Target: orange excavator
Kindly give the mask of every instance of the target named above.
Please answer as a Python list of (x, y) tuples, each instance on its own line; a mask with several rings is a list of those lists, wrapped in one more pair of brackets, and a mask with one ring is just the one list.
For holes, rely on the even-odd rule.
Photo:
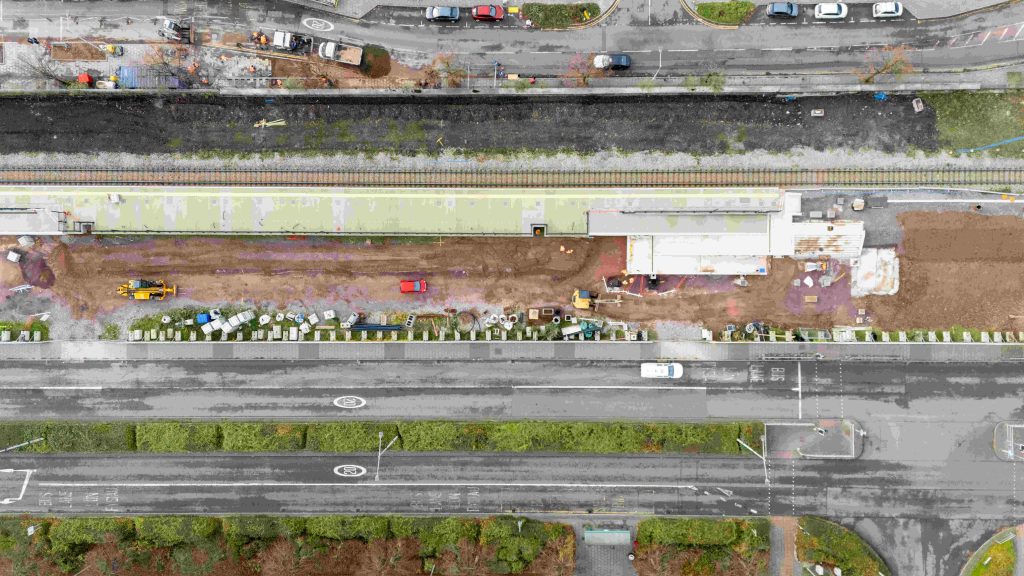
[(176, 295), (176, 286), (172, 284), (169, 288), (163, 280), (154, 281), (142, 280), (131, 280), (126, 283), (119, 286), (118, 291), (119, 294), (133, 300), (161, 300), (165, 299), (167, 295)]

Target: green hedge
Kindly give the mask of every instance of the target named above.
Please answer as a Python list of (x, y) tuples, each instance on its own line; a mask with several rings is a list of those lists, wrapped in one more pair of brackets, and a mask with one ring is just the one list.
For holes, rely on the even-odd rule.
[(755, 9), (755, 3), (743, 0), (732, 0), (734, 1), (716, 2), (705, 2), (697, 4), (697, 12), (703, 18), (714, 23), (728, 25), (737, 25), (746, 22), (749, 17)]
[(222, 445), (221, 427), (215, 423), (163, 422), (157, 423), (142, 423), (137, 425), (136, 436), (137, 450), (147, 452), (192, 452), (215, 451), (220, 449)]
[(730, 546), (736, 542), (739, 536), (737, 521), (727, 520), (696, 518), (672, 519), (653, 518), (641, 521), (638, 526), (637, 539), (640, 545), (685, 546)]
[(278, 423), (232, 423), (220, 424), (223, 437), (222, 449), (226, 451), (239, 452), (267, 452), (301, 450), (305, 445), (305, 438), (306, 426), (302, 424)]
[(40, 436), (46, 441), (24, 449), (39, 452), (118, 452), (122, 451), (167, 452), (225, 451), (240, 452), (269, 452), (305, 450), (317, 452), (375, 452), (378, 447), (378, 432), (383, 431), (385, 444), (398, 435), (392, 449), (416, 452), (491, 451), (505, 452), (611, 453), (690, 453), (745, 454), (736, 441), (739, 436), (756, 450), (760, 450), (764, 426), (759, 422), (702, 423), (551, 422), (545, 421), (477, 422), (442, 421), (379, 422), (357, 422), (295, 423), (237, 422), (213, 423), (176, 422), (144, 423), (0, 423), (0, 439), (10, 445)]
[(528, 2), (523, 5), (523, 17), (530, 20), (535, 27), (547, 29), (556, 29), (567, 28), (571, 26), (584, 23), (597, 17), (601, 13), (599, 5), (593, 2), (574, 4), (541, 4)]
[(889, 576), (891, 573), (885, 563), (865, 541), (856, 533), (836, 523), (818, 517), (804, 516), (799, 521), (801, 530), (797, 533), (797, 555), (802, 562), (822, 563), (842, 567), (844, 576)]
[[(551, 539), (574, 534), (569, 526), (510, 516), (484, 518), (369, 516), (325, 516), (303, 517), (248, 516), (214, 517), (186, 516), (52, 518), (0, 517), (0, 550), (15, 562), (16, 571), (27, 572), (32, 553), (40, 552), (65, 572), (72, 573), (82, 569), (86, 555), (93, 546), (107, 542), (117, 543), (137, 556), (146, 550), (169, 549), (170, 556), (180, 568), (192, 567), (192, 550), (204, 550), (209, 557), (223, 557), (221, 540), (234, 553), (249, 558), (279, 537), (291, 539), (297, 543), (310, 540), (314, 547), (324, 549), (323, 542), (359, 540), (366, 542), (413, 537), (420, 541), (419, 556), (425, 559), (434, 558), (446, 551), (456, 551), (459, 544), (465, 540), (493, 551), (493, 557), (485, 559), (492, 571), (505, 574), (524, 571)], [(24, 531), (30, 524), (37, 527), (36, 535), (28, 538)]]

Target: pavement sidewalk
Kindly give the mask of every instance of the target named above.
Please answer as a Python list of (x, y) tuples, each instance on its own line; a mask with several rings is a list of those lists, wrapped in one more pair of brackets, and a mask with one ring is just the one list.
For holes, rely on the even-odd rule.
[[(339, 0), (336, 4), (331, 0), (284, 0), (290, 3), (311, 9), (339, 15), (346, 18), (355, 19), (361, 19), (374, 8), (381, 7), (406, 7), (425, 8), (429, 6), (443, 5), (446, 3), (434, 0)], [(575, 0), (527, 0), (532, 3), (547, 4), (555, 4), (576, 3)], [(598, 4), (602, 13), (609, 9), (615, 1), (611, 0), (587, 0)], [(499, 2), (506, 8), (517, 6), (521, 9), (525, 2), (502, 0)], [(457, 5), (467, 10), (470, 4), (455, 2), (448, 3)], [(497, 5), (500, 0), (487, 0)], [(488, 2), (481, 1), (476, 4), (484, 4)], [(467, 13), (464, 17), (468, 17)]]
[(1015, 362), (1024, 360), (1024, 344), (839, 343), (721, 343), (670, 341), (654, 342), (400, 342), (382, 343), (364, 342), (184, 342), (50, 341), (37, 343), (0, 343), (0, 360), (122, 361), (127, 360), (334, 360), (341, 361), (410, 360), (451, 361), (576, 360), (639, 361), (663, 358), (693, 361), (728, 361), (803, 360), (913, 362)]

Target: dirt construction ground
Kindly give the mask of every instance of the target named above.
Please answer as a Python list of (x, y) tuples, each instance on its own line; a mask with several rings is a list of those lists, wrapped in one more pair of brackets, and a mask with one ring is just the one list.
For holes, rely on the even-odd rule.
[[(275, 239), (83, 237), (39, 242), (16, 264), (0, 261), (0, 291), (10, 299), (8, 288), (28, 283), (37, 286), (32, 297), (51, 295), (76, 317), (100, 319), (122, 307), (146, 307), (152, 304), (129, 302), (115, 294), (117, 285), (131, 278), (161, 279), (179, 286), (178, 300), (214, 304), (241, 301), (257, 304), (318, 306), (324, 304), (363, 311), (522, 308), (545, 305), (567, 305), (575, 288), (600, 289), (602, 277), (620, 277), (625, 264), (625, 239), (479, 238), (375, 241), (317, 238)], [(658, 294), (648, 292), (641, 298), (626, 296), (624, 305), (601, 307), (601, 315), (635, 321), (672, 320), (699, 323), (719, 331), (725, 324), (761, 320), (780, 327), (850, 326), (861, 308), (877, 327), (888, 329), (947, 328), (957, 325), (981, 329), (1024, 330), (1024, 306), (1024, 220), (1014, 216), (923, 212), (903, 214), (904, 244), (900, 248), (900, 289), (898, 295), (850, 299), (848, 275), (829, 288), (793, 286), (793, 281), (807, 276), (792, 259), (774, 259), (769, 276), (749, 278), (749, 288), (736, 287), (729, 278), (668, 278)], [(399, 294), (399, 279), (426, 278), (430, 292), (420, 295)], [(16, 247), (14, 238), (2, 238), (0, 247)], [(807, 294), (817, 296), (817, 303), (805, 303)]]
[[(603, 150), (684, 152), (704, 154), (760, 150), (787, 152), (794, 148), (873, 150), (903, 153), (914, 150), (935, 150), (938, 145), (935, 113), (930, 109), (915, 115), (907, 95), (877, 103), (870, 95), (801, 98), (793, 102), (771, 97), (642, 95), (605, 97), (508, 96), (432, 97), (428, 100), (413, 96), (321, 98), (282, 95), (271, 98), (255, 98), (184, 95), (157, 97), (128, 95), (0, 98), (0, 111), (7, 137), (0, 140), (0, 153), (29, 152), (129, 152), (134, 154), (302, 151), (317, 154), (354, 151), (407, 153), (441, 152), (443, 148), (459, 148), (482, 154), (514, 150), (593, 152)], [(287, 126), (261, 129), (253, 125), (261, 120), (286, 120)], [(825, 118), (811, 118), (811, 109), (827, 109)]]

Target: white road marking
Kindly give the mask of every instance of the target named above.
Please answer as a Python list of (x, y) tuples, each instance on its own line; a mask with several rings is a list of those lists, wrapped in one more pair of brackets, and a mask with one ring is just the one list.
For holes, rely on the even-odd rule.
[[(709, 389), (704, 386), (609, 386), (587, 385), (518, 385), (511, 388), (516, 389), (579, 389), (598, 390), (602, 389), (625, 390), (692, 390), (701, 391)], [(736, 387), (728, 388), (715, 388), (723, 390), (745, 390), (744, 388)]]
[(694, 489), (692, 485), (678, 484), (611, 484), (589, 483), (537, 483), (515, 482), (362, 482), (344, 482), (322, 483), (282, 482), (148, 482), (141, 483), (121, 482), (41, 482), (37, 484), (42, 487), (79, 487), (166, 488), (185, 487), (189, 488), (216, 487), (397, 487), (471, 487), (475, 486), (507, 488), (621, 488)]
[(917, 203), (946, 203), (950, 204), (959, 203), (975, 204), (998, 203), (1009, 203), (1012, 201), (1008, 199), (935, 199), (931, 200), (919, 199), (896, 199), (887, 201), (890, 203), (910, 204)]
[(669, 49), (668, 52), (697, 52), (700, 50), (696, 49)]
[(794, 49), (790, 47), (788, 48), (762, 48), (759, 50), (764, 51), (791, 51)]
[(744, 51), (747, 49), (743, 48), (722, 48), (718, 49), (713, 49), (713, 51)]
[(80, 387), (70, 386), (20, 387), (8, 387), (0, 386), (0, 390), (91, 390), (95, 391), (104, 389), (102, 386), (84, 386)]

